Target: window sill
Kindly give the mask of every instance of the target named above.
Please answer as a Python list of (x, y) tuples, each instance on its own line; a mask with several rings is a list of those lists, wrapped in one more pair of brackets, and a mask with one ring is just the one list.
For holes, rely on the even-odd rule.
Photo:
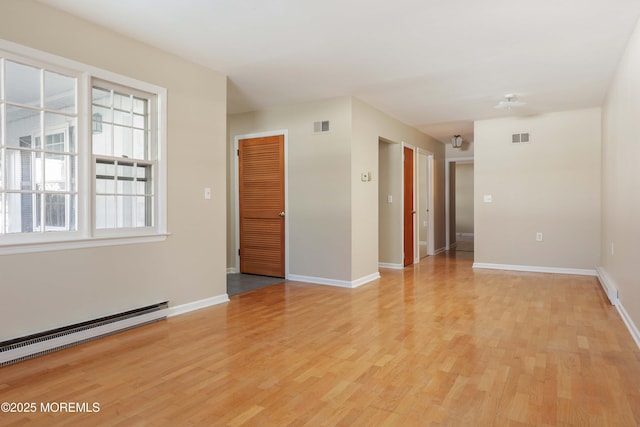
[(97, 237), (81, 239), (50, 241), (52, 242), (23, 243), (0, 246), (0, 256), (7, 255), (68, 250), (100, 247), (159, 242), (166, 240), (170, 233), (157, 233), (157, 234), (126, 236)]

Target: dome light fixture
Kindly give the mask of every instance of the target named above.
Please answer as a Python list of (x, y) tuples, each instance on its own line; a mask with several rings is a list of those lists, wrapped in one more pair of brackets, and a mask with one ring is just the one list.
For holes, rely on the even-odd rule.
[(451, 144), (453, 148), (460, 148), (462, 145), (463, 140), (461, 136), (459, 135), (454, 135), (451, 139)]

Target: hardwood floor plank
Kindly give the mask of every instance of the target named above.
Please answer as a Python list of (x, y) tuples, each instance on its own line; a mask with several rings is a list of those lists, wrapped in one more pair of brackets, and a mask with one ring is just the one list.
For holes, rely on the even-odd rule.
[(242, 426), (474, 426), (631, 426), (640, 424), (640, 353), (614, 307), (610, 306), (595, 277), (477, 270), (471, 269), (472, 255), (460, 252), (424, 258), (421, 263), (403, 270), (383, 270), (381, 279), (356, 289), (343, 289), (288, 281), (231, 298), (231, 302), (176, 317), (0, 369), (0, 402), (99, 402), (99, 413), (0, 413), (0, 425), (94, 425), (117, 426), (145, 425)]

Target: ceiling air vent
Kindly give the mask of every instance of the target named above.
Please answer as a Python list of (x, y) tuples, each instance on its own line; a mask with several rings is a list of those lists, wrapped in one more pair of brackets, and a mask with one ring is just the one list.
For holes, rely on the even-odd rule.
[(530, 142), (529, 133), (519, 133), (515, 134), (512, 134), (512, 143), (516, 144), (519, 143), (528, 143)]
[(314, 133), (318, 133), (327, 132), (330, 130), (329, 120), (324, 120), (326, 121), (318, 121), (314, 122)]

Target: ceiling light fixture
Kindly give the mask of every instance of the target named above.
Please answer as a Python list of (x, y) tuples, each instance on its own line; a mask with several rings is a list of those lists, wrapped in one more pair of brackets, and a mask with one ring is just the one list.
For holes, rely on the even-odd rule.
[(510, 110), (511, 108), (520, 106), (525, 105), (525, 103), (517, 100), (517, 96), (514, 94), (508, 94), (504, 95), (505, 100), (498, 101), (500, 102), (493, 108), (499, 109), (503, 109), (505, 108)]
[(459, 135), (454, 135), (451, 139), (451, 144), (453, 148), (460, 148), (462, 145), (463, 140), (461, 136)]

